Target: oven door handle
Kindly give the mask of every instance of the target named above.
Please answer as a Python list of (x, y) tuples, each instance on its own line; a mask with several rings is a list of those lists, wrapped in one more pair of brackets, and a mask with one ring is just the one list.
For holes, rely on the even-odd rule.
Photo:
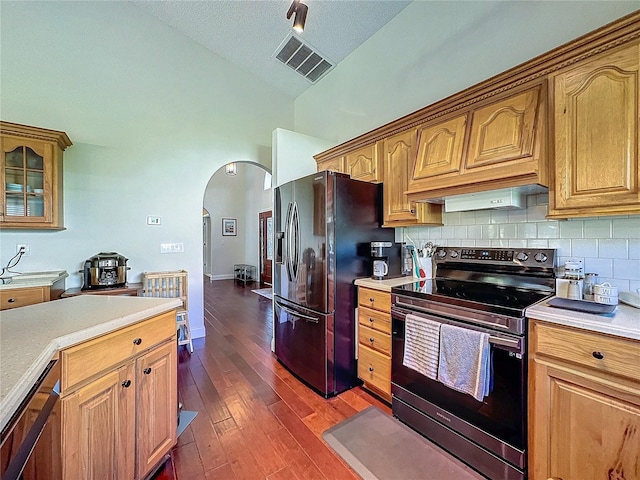
[[(489, 335), (489, 343), (499, 346), (505, 347), (519, 353), (522, 353), (522, 338), (511, 338), (493, 335)], [(397, 305), (406, 305), (401, 302), (397, 302), (392, 308), (392, 315), (394, 318), (398, 318), (404, 321), (407, 314), (412, 313), (408, 311), (397, 308), (394, 307)], [(417, 310), (427, 313), (431, 316), (432, 314), (424, 309), (412, 305), (411, 308)], [(452, 323), (440, 318), (433, 316), (436, 318), (442, 323)], [(475, 330), (471, 326), (464, 326), (471, 330)], [(460, 323), (455, 322), (457, 326)], [(482, 330), (486, 332), (486, 329)]]
[[(409, 304), (399, 301), (397, 301), (394, 305), (402, 307), (406, 307), (413, 311), (417, 311), (431, 314), (432, 312), (427, 309), (414, 305)], [(503, 328), (507, 328), (501, 325), (483, 321), (479, 319), (474, 319), (474, 322), (480, 325), (487, 326), (494, 329), (498, 327)], [(460, 320), (465, 321), (464, 318), (451, 313), (447, 313), (447, 315)], [(393, 312), (393, 306), (392, 308), (392, 314)], [(405, 314), (404, 312), (401, 313)]]

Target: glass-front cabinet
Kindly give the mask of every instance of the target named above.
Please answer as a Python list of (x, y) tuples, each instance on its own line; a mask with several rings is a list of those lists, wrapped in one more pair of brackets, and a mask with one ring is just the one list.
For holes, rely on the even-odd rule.
[(0, 122), (0, 136), (2, 160), (1, 176), (2, 196), (2, 210), (0, 218), (0, 228), (60, 229), (64, 228), (63, 221), (62, 163), (64, 150), (72, 144), (65, 133), (57, 131), (4, 122)]

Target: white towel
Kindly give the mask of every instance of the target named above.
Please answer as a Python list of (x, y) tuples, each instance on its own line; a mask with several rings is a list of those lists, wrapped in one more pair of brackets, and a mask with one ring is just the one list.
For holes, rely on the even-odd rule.
[(440, 343), (440, 353), (438, 375), (438, 380), (445, 385), (458, 391), (472, 395), (476, 400), (481, 401), (489, 392), (491, 381), (490, 356), (489, 334), (446, 324), (441, 326)]
[(434, 380), (437, 378), (439, 351), (440, 333), (441, 323), (416, 316), (408, 313), (405, 320), (405, 339), (404, 348), (403, 365), (416, 371)]

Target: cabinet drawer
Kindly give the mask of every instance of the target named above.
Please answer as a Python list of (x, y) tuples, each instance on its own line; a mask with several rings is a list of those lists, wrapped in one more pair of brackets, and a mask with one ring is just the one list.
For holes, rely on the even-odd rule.
[(87, 379), (120, 363), (131, 357), (152, 347), (171, 337), (176, 335), (176, 320), (175, 311), (171, 311), (117, 331), (69, 348), (61, 352), (62, 368), (62, 377), (61, 381), (63, 394), (68, 390)]
[(44, 302), (44, 301), (48, 300), (45, 296), (45, 290), (41, 287), (36, 287), (34, 288), (23, 288), (4, 290), (0, 290), (0, 310), (5, 310), (30, 305)]
[(640, 381), (640, 343), (620, 338), (616, 338), (591, 332), (583, 332), (549, 326), (541, 323), (536, 323), (534, 327), (535, 344), (533, 348), (536, 353), (556, 358), (560, 360), (573, 362), (599, 371), (622, 376)]
[(362, 306), (358, 308), (358, 320), (359, 324), (389, 334), (391, 333), (391, 317), (390, 313), (381, 312)]
[(358, 340), (361, 345), (364, 345), (380, 352), (391, 357), (391, 337), (388, 333), (384, 333), (364, 326), (360, 326), (358, 332)]
[(358, 376), (364, 381), (374, 386), (389, 395), (391, 394), (391, 359), (387, 356), (361, 345), (359, 349), (358, 370)]
[(391, 297), (390, 293), (367, 288), (359, 287), (358, 293), (359, 305), (390, 313), (391, 309)]

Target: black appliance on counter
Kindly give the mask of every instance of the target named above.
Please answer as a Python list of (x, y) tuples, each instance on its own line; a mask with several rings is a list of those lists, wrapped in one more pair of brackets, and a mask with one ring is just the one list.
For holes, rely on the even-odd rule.
[(125, 286), (127, 281), (127, 263), (128, 259), (121, 255), (115, 252), (102, 252), (97, 254), (85, 261), (83, 272), (83, 285), (82, 290), (121, 287)]
[[(439, 247), (435, 253), (435, 279), (392, 288), (392, 414), (490, 479), (523, 480), (527, 477), (527, 333), (525, 308), (555, 295), (555, 249), (519, 249)], [(405, 321), (408, 314), (445, 324), (488, 333), (493, 374), (493, 388), (480, 402), (470, 395), (456, 391), (403, 365), (405, 337)]]
[[(361, 383), (357, 377), (355, 325), (355, 289), (352, 281), (359, 277), (371, 276), (371, 241), (394, 241), (394, 230), (381, 228), (382, 194), (380, 185), (350, 179), (347, 175), (324, 171), (276, 187), (274, 194), (274, 216), (275, 250), (273, 284), (274, 296), (275, 352), (279, 361), (305, 383), (327, 398)], [(401, 266), (397, 261), (398, 273)]]

